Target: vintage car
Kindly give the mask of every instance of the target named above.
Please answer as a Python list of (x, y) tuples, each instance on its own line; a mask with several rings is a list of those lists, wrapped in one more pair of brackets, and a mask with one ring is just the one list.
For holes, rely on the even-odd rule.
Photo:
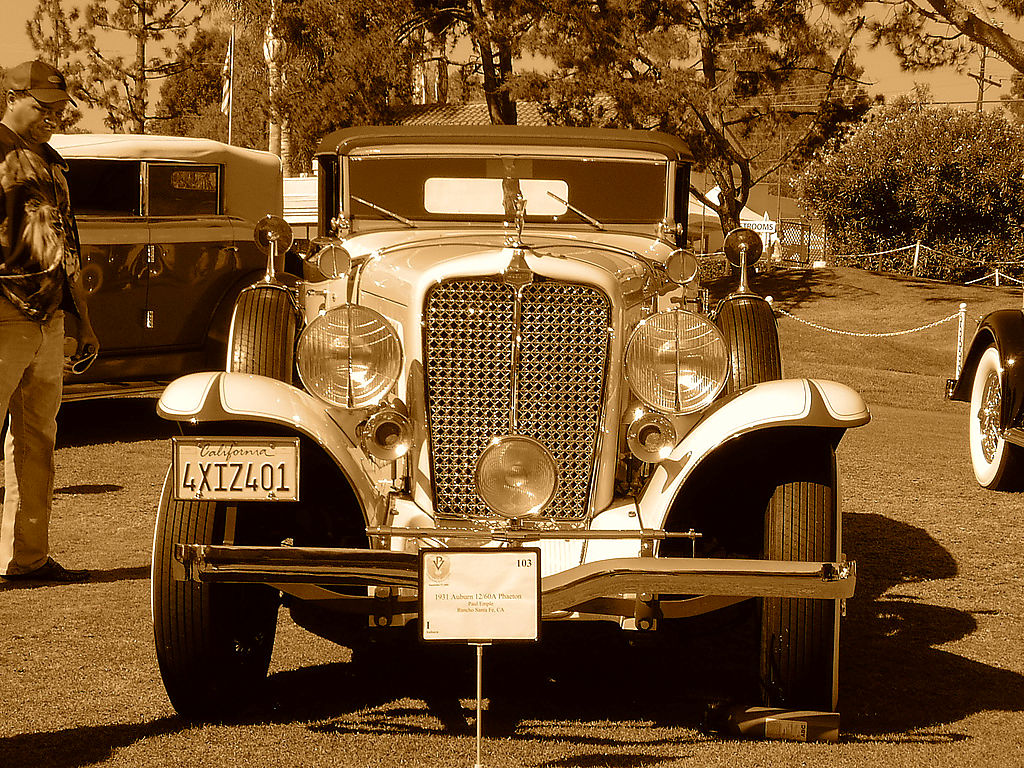
[(947, 381), (947, 397), (953, 400), (969, 402), (968, 437), (972, 468), (977, 481), (982, 487), (993, 490), (1016, 491), (1024, 489), (1024, 374), (1019, 363), (1024, 357), (1024, 312), (1020, 309), (1005, 309), (992, 312), (982, 318), (966, 351), (957, 377)]
[[(612, 622), (626, 632), (650, 632), (755, 598), (760, 609), (760, 699), (769, 705), (829, 712), (837, 706), (839, 621), (843, 602), (854, 590), (855, 567), (843, 556), (835, 449), (846, 429), (870, 420), (862, 397), (841, 383), (782, 377), (777, 331), (770, 303), (748, 290), (746, 267), (758, 258), (761, 240), (748, 229), (731, 233), (726, 249), (739, 271), (739, 285), (707, 316), (693, 255), (683, 249), (691, 154), (678, 139), (652, 131), (498, 127), (356, 127), (330, 135), (318, 149), (319, 227), (301, 282), (270, 275), (241, 295), (233, 319), (227, 370), (189, 374), (169, 384), (158, 404), (160, 415), (181, 425), (157, 513), (152, 581), (156, 650), (165, 687), (176, 711), (189, 718), (220, 717), (245, 705), (267, 672), (280, 604), (302, 628), (354, 647), (376, 634), (420, 632), (419, 586), (426, 556), (441, 550), (520, 548), (540, 551), (542, 627), (551, 622)], [(285, 222), (270, 217), (256, 229), (272, 260), (291, 238)]]
[(280, 160), (275, 155), (196, 138), (101, 134), (55, 135), (50, 142), (69, 163), (68, 179), (81, 239), (81, 269), (91, 319), (102, 347), (97, 361), (83, 373), (65, 377), (64, 400), (158, 393), (168, 381), (183, 373), (223, 366), (230, 317), (238, 293), (265, 274), (266, 258), (252, 241), (253, 225), (265, 215), (282, 213), (282, 174)]

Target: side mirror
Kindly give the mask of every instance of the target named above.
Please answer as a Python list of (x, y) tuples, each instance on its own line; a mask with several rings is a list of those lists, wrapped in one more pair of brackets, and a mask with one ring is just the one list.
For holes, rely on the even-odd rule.
[(321, 274), (328, 278), (336, 278), (348, 273), (352, 264), (352, 257), (339, 240), (331, 238), (315, 238), (310, 244), (309, 252), (305, 258), (308, 263), (317, 268)]
[(277, 272), (283, 272), (285, 253), (293, 242), (293, 234), (290, 225), (282, 218), (272, 215), (266, 215), (256, 225), (254, 229), (254, 239), (257, 246), (268, 255), (265, 282), (274, 284), (278, 283)]
[(272, 215), (267, 215), (260, 220), (254, 229), (254, 238), (257, 245), (263, 252), (269, 254), (272, 248), (276, 248), (281, 255), (290, 247), (293, 241), (293, 235), (290, 225), (282, 218)]
[(763, 251), (763, 243), (759, 234), (750, 229), (741, 227), (733, 230), (726, 236), (723, 247), (726, 256), (730, 263), (740, 269), (740, 282), (737, 293), (749, 293), (748, 276), (748, 267), (758, 261)]

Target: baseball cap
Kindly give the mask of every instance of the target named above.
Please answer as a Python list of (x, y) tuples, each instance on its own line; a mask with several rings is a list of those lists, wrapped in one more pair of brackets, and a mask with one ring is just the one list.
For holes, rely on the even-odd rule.
[(8, 70), (5, 80), (5, 89), (10, 90), (27, 92), (39, 101), (45, 103), (51, 103), (66, 100), (76, 107), (75, 103), (69, 96), (64, 76), (55, 67), (45, 62), (37, 60), (22, 63)]

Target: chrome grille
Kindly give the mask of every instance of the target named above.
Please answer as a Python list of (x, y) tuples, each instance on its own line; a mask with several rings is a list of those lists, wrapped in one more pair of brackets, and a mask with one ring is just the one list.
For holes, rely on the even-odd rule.
[(435, 509), (440, 515), (481, 517), (489, 514), (473, 489), (476, 461), (491, 438), (512, 433), (512, 381), (517, 387), (516, 433), (537, 439), (550, 450), (560, 470), (559, 490), (544, 516), (567, 520), (582, 519), (587, 513), (595, 463), (595, 453), (601, 417), (609, 339), (610, 308), (607, 296), (592, 287), (551, 281), (535, 282), (524, 287), (520, 297), (518, 362), (513, 360), (516, 325), (516, 289), (511, 285), (491, 280), (454, 280), (437, 285), (428, 296), (425, 313), (425, 355), (428, 414), (431, 442)]

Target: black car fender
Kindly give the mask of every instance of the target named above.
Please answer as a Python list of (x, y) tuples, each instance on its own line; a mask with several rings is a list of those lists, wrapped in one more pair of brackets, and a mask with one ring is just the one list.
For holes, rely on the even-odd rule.
[(1021, 310), (1005, 309), (995, 311), (982, 318), (965, 355), (964, 363), (950, 396), (952, 400), (969, 401), (975, 373), (981, 356), (990, 345), (994, 344), (999, 354), (1003, 372), (1003, 410), (1000, 424), (1005, 428), (1020, 422), (1024, 408), (1024, 314)]

